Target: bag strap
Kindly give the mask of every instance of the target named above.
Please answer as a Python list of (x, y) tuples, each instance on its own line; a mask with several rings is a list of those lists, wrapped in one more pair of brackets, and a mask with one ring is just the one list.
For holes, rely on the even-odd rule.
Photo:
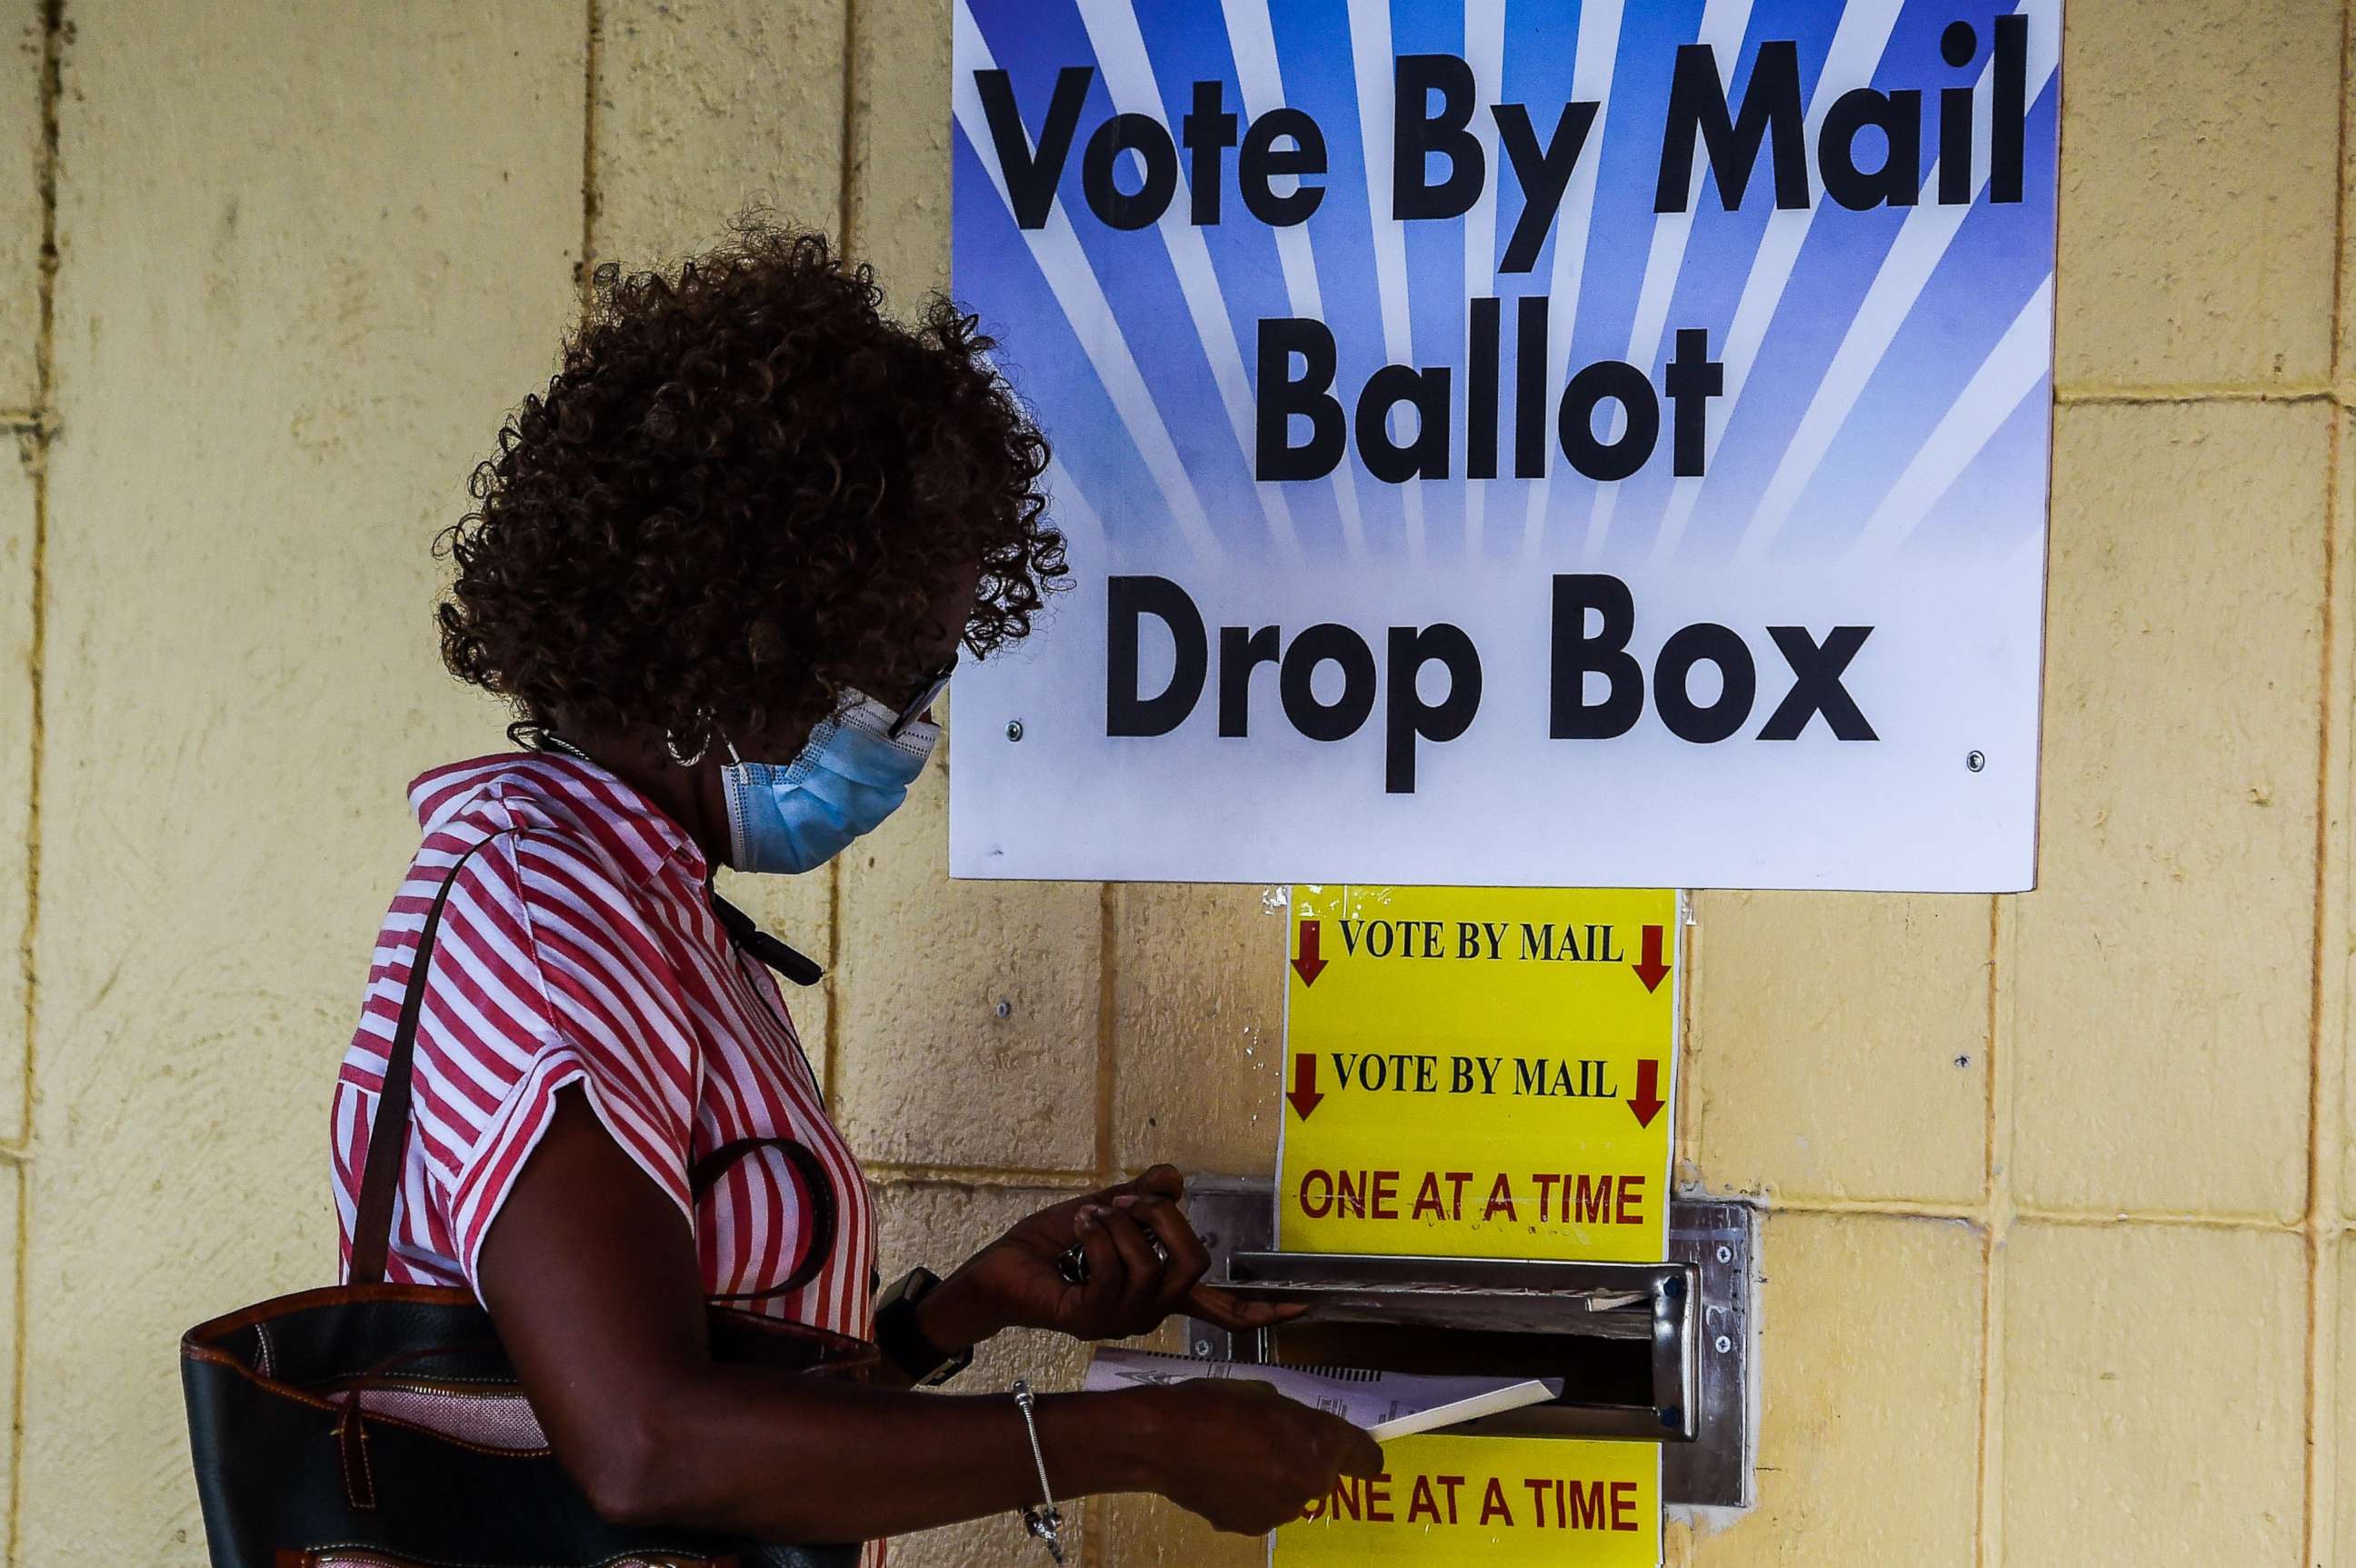
[(350, 1276), (354, 1284), (382, 1283), (387, 1267), (393, 1210), (405, 1158), (412, 1094), (414, 1041), (426, 988), (429, 966), (444, 910), (457, 876), (472, 855), (498, 833), (479, 838), (453, 862), (429, 908), (411, 960), (410, 973), (393, 1037), (389, 1047), (354, 1223)]

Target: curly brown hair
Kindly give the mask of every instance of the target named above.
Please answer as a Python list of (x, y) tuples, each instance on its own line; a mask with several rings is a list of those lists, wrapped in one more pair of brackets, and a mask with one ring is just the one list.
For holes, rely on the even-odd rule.
[(1028, 634), (1044, 593), (1064, 585), (1064, 539), (1044, 519), (1045, 441), (985, 357), (995, 345), (971, 316), (937, 298), (909, 326), (887, 319), (871, 268), (846, 264), (823, 236), (743, 218), (724, 244), (667, 273), (597, 269), (592, 309), (564, 344), (561, 370), (510, 416), (469, 484), (477, 507), (440, 536), (457, 570), (438, 614), (444, 660), (455, 675), (511, 701), (519, 743), (546, 735), (557, 714), (588, 726), (650, 726), (695, 749), (712, 735), (797, 734), (825, 714), (845, 684), (867, 684), (886, 702), (922, 682), (928, 660), (916, 643), (944, 585), (980, 569), (961, 641), (977, 657)]

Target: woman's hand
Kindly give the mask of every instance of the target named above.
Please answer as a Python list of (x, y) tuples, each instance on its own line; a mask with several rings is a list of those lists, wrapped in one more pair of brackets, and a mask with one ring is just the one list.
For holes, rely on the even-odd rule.
[[(1128, 1183), (1048, 1208), (1020, 1221), (943, 1283), (919, 1307), (919, 1325), (933, 1343), (948, 1350), (976, 1343), (1005, 1326), (1051, 1329), (1088, 1340), (1126, 1337), (1151, 1331), (1180, 1307), (1233, 1331), (1262, 1327), (1296, 1316), (1300, 1309), (1244, 1301), (1200, 1283), (1210, 1263), (1208, 1252), (1179, 1207), (1184, 1185), (1178, 1170), (1157, 1165)], [(1066, 1278), (1057, 1261), (1076, 1244), (1087, 1262), (1083, 1283)]]
[(1310, 1502), (1331, 1495), (1340, 1477), (1378, 1477), (1385, 1467), (1381, 1448), (1365, 1431), (1326, 1412), (1289, 1399), (1263, 1383), (1243, 1380), (1198, 1380), (1140, 1393), (1156, 1402), (1154, 1424), (1161, 1434), (1158, 1492), (1226, 1532), (1257, 1536), (1300, 1518)]

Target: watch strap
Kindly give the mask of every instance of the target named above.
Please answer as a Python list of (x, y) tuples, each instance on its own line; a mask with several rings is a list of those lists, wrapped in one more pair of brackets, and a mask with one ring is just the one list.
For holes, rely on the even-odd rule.
[(968, 1369), (975, 1353), (970, 1346), (955, 1352), (942, 1350), (926, 1336), (916, 1318), (916, 1305), (941, 1282), (929, 1271), (918, 1267), (901, 1278), (886, 1293), (875, 1312), (875, 1339), (882, 1355), (918, 1386), (939, 1386)]

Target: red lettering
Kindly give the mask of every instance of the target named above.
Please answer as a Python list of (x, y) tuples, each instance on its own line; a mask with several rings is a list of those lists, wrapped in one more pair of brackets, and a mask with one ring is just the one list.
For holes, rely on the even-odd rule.
[(1371, 1217), (1377, 1219), (1395, 1219), (1399, 1218), (1397, 1209), (1397, 1186), (1400, 1173), (1395, 1170), (1372, 1172), (1372, 1197)]
[(1458, 1522), (1458, 1509), (1457, 1491), (1464, 1484), (1466, 1477), (1443, 1475), (1432, 1478), (1445, 1490), (1447, 1506), (1447, 1521), (1451, 1524)]
[(1433, 1524), (1441, 1523), (1441, 1515), (1428, 1478), (1421, 1475), (1417, 1475), (1406, 1519), (1411, 1524), (1426, 1515)]
[(1451, 1218), (1461, 1221), (1464, 1218), (1463, 1202), (1464, 1187), (1472, 1176), (1472, 1172), (1451, 1172), (1446, 1175), (1452, 1187)]
[(1357, 1477), (1343, 1477), (1337, 1478), (1333, 1497), (1333, 1518), (1338, 1520), (1346, 1515), (1353, 1520), (1362, 1519), (1362, 1483)]
[(1428, 1217), (1445, 1219), (1447, 1216), (1440, 1196), (1437, 1173), (1427, 1172), (1416, 1197), (1410, 1218), (1418, 1220)]
[(1533, 1176), (1540, 1191), (1538, 1219), (1542, 1222), (1550, 1218), (1550, 1201), (1552, 1186), (1562, 1178), (1551, 1174), (1541, 1173)]
[(1606, 1175), (1599, 1179), (1582, 1172), (1576, 1180), (1576, 1221), (1581, 1224), (1608, 1223), (1614, 1177)]
[(1567, 1485), (1569, 1506), (1568, 1516), (1569, 1528), (1596, 1530), (1604, 1528), (1605, 1506), (1603, 1482), (1590, 1482), (1584, 1487), (1573, 1480)]
[(1341, 1172), (1336, 1178), (1338, 1192), (1338, 1208), (1349, 1218), (1365, 1219), (1366, 1212), (1366, 1185), (1362, 1179), (1354, 1183), (1352, 1172)]
[(1395, 1522), (1395, 1517), (1390, 1510), (1389, 1474), (1384, 1473), (1365, 1482), (1365, 1519), (1371, 1522)]
[(1537, 1478), (1526, 1478), (1524, 1484), (1533, 1492), (1534, 1507), (1538, 1527), (1542, 1529), (1547, 1525), (1547, 1512), (1546, 1504), (1549, 1489), (1554, 1484), (1543, 1477)]
[(1614, 1222), (1623, 1225), (1640, 1225), (1644, 1223), (1643, 1204), (1645, 1177), (1640, 1175), (1623, 1175), (1619, 1177), (1618, 1198)]
[(1303, 1215), (1310, 1219), (1323, 1219), (1332, 1212), (1333, 1206), (1333, 1182), (1331, 1174), (1322, 1169), (1312, 1169), (1303, 1173), (1299, 1191), (1299, 1203)]
[(1614, 1481), (1610, 1485), (1612, 1530), (1634, 1532), (1638, 1528), (1635, 1517), (1635, 1483), (1629, 1481)]
[(1501, 1173), (1496, 1177), (1481, 1218), (1485, 1221), (1501, 1216), (1509, 1220), (1514, 1218), (1515, 1206), (1507, 1175)]
[(1498, 1478), (1491, 1477), (1486, 1481), (1479, 1523), (1484, 1526), (1495, 1520), (1501, 1520), (1509, 1528), (1514, 1522), (1504, 1489)]

